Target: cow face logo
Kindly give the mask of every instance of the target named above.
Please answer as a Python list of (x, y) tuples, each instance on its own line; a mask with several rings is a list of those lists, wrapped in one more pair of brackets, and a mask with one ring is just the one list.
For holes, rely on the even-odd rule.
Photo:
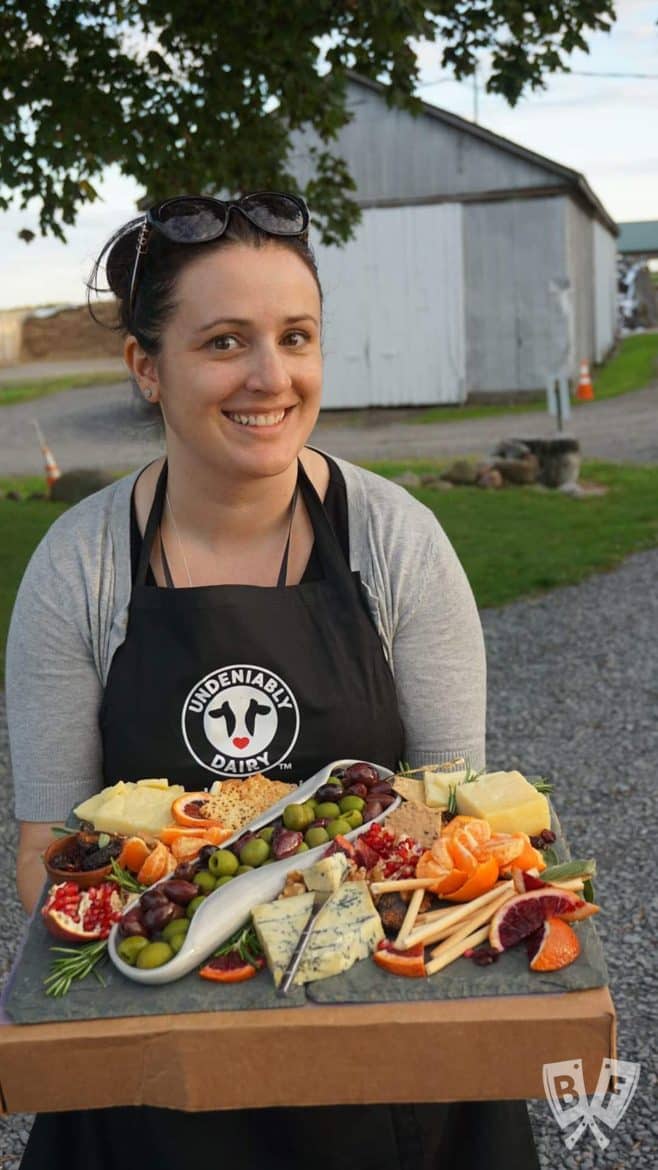
[(276, 767), (290, 754), (299, 733), (299, 709), (292, 691), (279, 676), (256, 666), (239, 664), (212, 671), (191, 689), (184, 703), (182, 714), (182, 732), (187, 748), (200, 765), (219, 776), (244, 776), (258, 771), (265, 772)]

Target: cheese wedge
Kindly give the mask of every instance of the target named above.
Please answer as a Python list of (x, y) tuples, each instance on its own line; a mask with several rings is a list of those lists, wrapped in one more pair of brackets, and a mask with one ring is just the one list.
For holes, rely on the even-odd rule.
[[(326, 978), (348, 970), (359, 960), (368, 957), (384, 937), (383, 927), (365, 882), (346, 882), (330, 897), (318, 918), (294, 979), (295, 985)], [(255, 907), (252, 911), (253, 922), (277, 987), (289, 963), (297, 941), (313, 909), (313, 893), (308, 893), (278, 900), (272, 903)]]
[(349, 867), (348, 861), (344, 853), (338, 852), (328, 857), (322, 858), (302, 874), (308, 891), (319, 891), (334, 892), (338, 890)]
[(186, 791), (181, 785), (171, 785), (159, 780), (128, 782), (120, 781), (83, 802), (73, 810), (80, 820), (91, 822), (96, 830), (129, 835), (141, 832), (154, 835), (173, 822), (172, 803)]
[(438, 772), (426, 770), (423, 775), (425, 792), (425, 803), (432, 808), (445, 808), (449, 805), (451, 788), (462, 785), (468, 774), (466, 770), (456, 770), (452, 772)]
[(475, 781), (460, 785), (456, 791), (456, 803), (460, 814), (486, 819), (494, 831), (508, 833), (523, 832), (531, 836), (538, 835), (545, 829), (549, 829), (551, 821), (549, 804), (545, 795), (539, 792), (518, 771), (487, 773)]

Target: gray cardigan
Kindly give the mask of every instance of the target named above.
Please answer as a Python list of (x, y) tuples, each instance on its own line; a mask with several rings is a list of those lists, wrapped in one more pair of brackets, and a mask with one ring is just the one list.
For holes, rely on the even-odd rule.
[[(65, 818), (73, 805), (102, 787), (102, 745), (97, 715), (114, 653), (125, 639), (131, 588), (130, 501), (138, 471), (79, 503), (57, 519), (36, 549), (19, 588), (10, 626), (7, 654), (7, 702), (17, 818), (30, 821), (56, 821)], [(351, 568), (360, 571), (369, 605), (394, 677), (406, 738), (406, 759), (414, 766), (464, 755), (475, 769), (484, 766), (485, 702), (485, 657), (481, 626), (470, 587), (452, 546), (431, 512), (400, 487), (354, 465), (336, 460), (346, 480)]]

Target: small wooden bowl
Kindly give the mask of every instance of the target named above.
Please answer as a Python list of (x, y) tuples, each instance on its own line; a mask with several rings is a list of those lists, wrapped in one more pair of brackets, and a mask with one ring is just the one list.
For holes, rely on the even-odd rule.
[(87, 889), (100, 883), (112, 873), (111, 863), (95, 870), (75, 870), (59, 869), (52, 864), (53, 858), (72, 853), (77, 843), (78, 834), (74, 833), (70, 835), (56, 838), (48, 847), (43, 855), (44, 866), (51, 880), (56, 883), (73, 882), (81, 889)]

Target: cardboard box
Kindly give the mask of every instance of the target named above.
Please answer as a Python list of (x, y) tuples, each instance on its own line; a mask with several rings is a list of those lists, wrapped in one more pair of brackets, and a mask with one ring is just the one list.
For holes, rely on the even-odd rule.
[[(593, 1093), (603, 1058), (615, 1056), (615, 1010), (607, 987), (558, 995), (487, 998), (394, 1004), (328, 1006), (311, 1004), (295, 1009), (185, 1014), (50, 1024), (0, 1026), (0, 1087), (4, 1112), (29, 1112), (144, 1104), (193, 1110), (271, 1106), (543, 1098), (542, 1069), (543, 1063), (582, 1058), (587, 1090)], [(282, 1069), (285, 1075), (267, 1077), (266, 1068)], [(222, 1052), (231, 1052), (230, 1060), (217, 1059)]]

